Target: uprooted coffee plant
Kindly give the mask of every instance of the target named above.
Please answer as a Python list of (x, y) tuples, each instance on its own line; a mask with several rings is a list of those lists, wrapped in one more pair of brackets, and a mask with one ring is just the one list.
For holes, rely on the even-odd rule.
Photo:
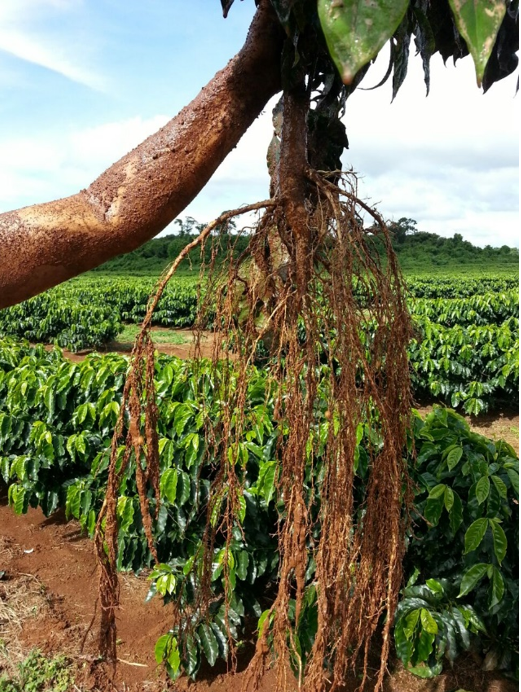
[[(333, 67), (317, 24), (301, 16), (285, 45), (283, 57), (283, 96), (274, 111), (274, 133), (267, 157), (271, 180), (270, 200), (223, 215), (186, 248), (160, 283), (134, 348), (113, 440), (105, 501), (97, 520), (95, 537), (100, 566), (101, 650), (109, 660), (116, 660), (116, 610), (118, 603), (118, 489), (131, 468), (135, 471), (144, 531), (153, 560), (159, 563), (155, 525), (160, 519), (160, 458), (154, 350), (150, 335), (151, 314), (169, 277), (189, 251), (210, 240), (211, 231), (244, 210), (265, 209), (251, 232), (248, 248), (237, 260), (232, 247), (228, 263), (210, 267), (206, 297), (201, 303), (198, 320), (201, 328), (211, 319), (217, 335), (212, 368), (193, 394), (204, 420), (204, 455), (210, 472), (204, 494), (193, 498), (199, 512), (205, 512), (205, 528), (179, 573), (157, 566), (156, 572), (174, 605), (172, 631), (159, 641), (158, 656), (174, 674), (182, 669), (193, 673), (195, 637), (211, 662), (219, 645), (234, 666), (237, 617), (236, 579), (248, 566), (235, 564), (235, 545), (248, 536), (248, 471), (257, 433), (251, 429), (248, 408), (252, 365), (261, 364), (265, 374), (261, 406), (270, 407), (275, 434), (268, 458), (277, 511), (269, 527), (277, 532), (277, 573), (259, 619), (257, 647), (249, 668), (247, 687), (254, 690), (266, 665), (277, 667), (277, 689), (286, 689), (288, 669), (294, 671), (303, 690), (339, 689), (349, 671), (359, 665), (362, 687), (367, 679), (369, 655), (378, 646), (380, 659), (375, 688), (381, 689), (390, 649), (392, 627), (402, 581), (402, 562), (412, 506), (413, 489), (404, 455), (412, 415), (406, 347), (412, 334), (402, 281), (387, 230), (378, 213), (358, 199), (355, 174), (341, 172), (340, 154), (348, 144), (341, 118), (347, 96), (363, 75), (364, 68), (345, 87)], [(356, 480), (361, 430), (367, 437), (364, 484)], [(208, 377), (214, 391), (211, 404), (207, 400)], [(303, 625), (311, 617), (314, 626)]]
[[(288, 91), (275, 111), (275, 135), (270, 151), (272, 196), (251, 235), (248, 251), (228, 264), (226, 274), (210, 277), (212, 304), (202, 303), (200, 321), (204, 323), (206, 309), (212, 310), (217, 335), (213, 368), (220, 381), (218, 415), (206, 418), (206, 451), (215, 468), (206, 502), (206, 531), (176, 592), (174, 624), (180, 656), (187, 660), (187, 642), (219, 601), (229, 646), (233, 652), (231, 612), (232, 586), (232, 541), (243, 532), (245, 471), (249, 460), (244, 454), (246, 401), (251, 365), (262, 356), (267, 375), (266, 396), (273, 400), (273, 417), (282, 432), (273, 450), (277, 476), (279, 575), (276, 595), (264, 620), (250, 671), (251, 690), (266, 663), (277, 665), (279, 689), (284, 689), (288, 665), (296, 665), (299, 680), (310, 690), (323, 690), (328, 678), (336, 687), (342, 683), (349, 667), (361, 662), (365, 677), (369, 652), (375, 633), (381, 635), (382, 661), (378, 683), (383, 679), (390, 643), (390, 633), (402, 578), (401, 565), (412, 490), (403, 456), (411, 408), (406, 348), (411, 332), (402, 282), (385, 225), (377, 213), (356, 198), (356, 176), (340, 173), (323, 155), (320, 138), (321, 102), (310, 111), (310, 90), (301, 82)], [(152, 556), (157, 560), (147, 486), (159, 497), (159, 463), (156, 394), (154, 390), (154, 352), (147, 319), (135, 347), (113, 443), (107, 497), (97, 523), (96, 544), (101, 565), (102, 651), (115, 659), (117, 588), (117, 488), (130, 462), (135, 468), (144, 526)], [(311, 571), (316, 594), (318, 624), (312, 647), (305, 659), (297, 639)], [(362, 496), (355, 497), (354, 472), (358, 430), (368, 424), (377, 442), (369, 448), (368, 477)], [(223, 594), (213, 589), (214, 547), (222, 546)], [(319, 455), (323, 470), (312, 493), (308, 480)], [(364, 230), (361, 212), (371, 217), (371, 231)], [(124, 426), (124, 455), (117, 454)], [(199, 393), (204, 411), (205, 389)]]

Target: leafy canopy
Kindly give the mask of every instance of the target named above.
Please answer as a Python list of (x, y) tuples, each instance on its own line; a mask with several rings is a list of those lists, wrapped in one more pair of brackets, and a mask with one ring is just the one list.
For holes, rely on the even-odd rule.
[[(345, 86), (344, 97), (357, 86), (365, 74), (369, 65), (386, 43), (390, 41), (390, 58), (388, 71), (380, 86), (392, 75), (393, 99), (406, 77), (410, 43), (413, 36), (417, 52), (422, 57), (426, 86), (429, 91), (430, 77), (429, 66), (432, 55), (439, 51), (445, 62), (450, 56), (455, 61), (470, 53), (475, 63), (477, 82), (486, 92), (493, 83), (512, 73), (518, 65), (518, 0), (371, 0), (291, 0), (271, 0), (272, 5), (293, 46), (293, 55), (287, 57), (285, 73), (286, 79), (307, 66), (312, 88), (317, 88), (316, 80), (321, 75), (326, 92), (331, 88), (339, 74)], [(234, 0), (221, 0), (225, 18)]]

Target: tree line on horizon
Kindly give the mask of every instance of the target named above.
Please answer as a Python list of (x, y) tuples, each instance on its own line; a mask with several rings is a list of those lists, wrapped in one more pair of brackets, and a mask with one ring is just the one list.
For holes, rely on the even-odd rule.
[[(396, 221), (388, 221), (388, 227), (392, 236), (393, 247), (399, 258), (402, 268), (409, 268), (433, 265), (439, 266), (459, 264), (481, 264), (491, 262), (495, 265), (506, 265), (517, 266), (519, 261), (519, 249), (503, 245), (499, 247), (486, 246), (482, 248), (463, 238), (459, 232), (450, 237), (441, 236), (435, 233), (418, 230), (416, 219), (402, 217)], [(160, 270), (177, 257), (184, 247), (194, 239), (206, 225), (189, 216), (174, 222), (174, 233), (154, 238), (132, 252), (117, 257), (96, 268), (96, 272), (115, 271), (151, 271)], [(224, 260), (231, 250), (236, 257), (246, 250), (250, 238), (248, 233), (237, 228), (236, 224), (232, 219), (224, 229), (216, 228), (211, 241), (207, 242), (203, 250), (198, 249), (192, 252), (190, 258), (194, 265), (209, 264), (213, 257), (218, 262)]]

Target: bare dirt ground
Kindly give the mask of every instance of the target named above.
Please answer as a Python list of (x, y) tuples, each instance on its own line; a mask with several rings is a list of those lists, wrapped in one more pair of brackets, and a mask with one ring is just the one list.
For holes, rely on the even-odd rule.
[[(82, 536), (78, 525), (75, 521), (66, 522), (61, 511), (46, 519), (40, 510), (30, 509), (27, 515), (16, 516), (3, 498), (0, 502), (0, 571), (6, 572), (0, 580), (0, 638), (3, 642), (0, 657), (0, 674), (8, 672), (35, 647), (50, 655), (66, 654), (74, 663), (76, 692), (104, 692), (110, 690), (121, 692), (161, 692), (168, 689), (191, 692), (242, 692), (244, 681), (244, 670), (254, 644), (249, 645), (239, 660), (239, 672), (235, 675), (227, 674), (224, 667), (203, 671), (197, 683), (182, 680), (174, 685), (167, 682), (161, 670), (156, 667), (153, 651), (157, 637), (169, 630), (172, 612), (157, 599), (143, 603), (148, 589), (146, 576), (122, 575), (121, 607), (118, 620), (119, 662), (113, 679), (111, 670), (97, 660), (97, 623), (89, 631), (97, 596), (97, 577), (93, 546), (90, 540)], [(453, 669), (431, 681), (424, 681), (412, 676), (398, 666), (392, 666), (385, 688), (386, 692), (514, 692), (518, 687), (495, 673), (484, 673), (476, 660), (465, 658), (459, 660)], [(276, 692), (276, 683), (273, 671), (268, 671), (262, 680), (260, 692)], [(360, 681), (354, 675), (344, 691), (353, 692)], [(288, 692), (297, 692), (295, 684)]]

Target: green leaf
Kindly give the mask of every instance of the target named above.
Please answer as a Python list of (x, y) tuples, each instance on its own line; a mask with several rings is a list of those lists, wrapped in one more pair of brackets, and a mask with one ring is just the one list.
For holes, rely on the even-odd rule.
[(83, 458), (85, 457), (87, 449), (86, 448), (86, 442), (85, 438), (83, 434), (78, 434), (75, 439), (75, 448), (79, 455)]
[(418, 608), (413, 610), (405, 617), (404, 622), (403, 628), (404, 634), (407, 639), (412, 639), (418, 622), (420, 618), (420, 610), (422, 610)]
[(506, 554), (507, 548), (507, 539), (505, 533), (503, 529), (497, 520), (491, 519), (488, 521), (492, 531), (493, 539), (494, 552), (499, 563), (501, 564)]
[(473, 522), (468, 529), (465, 535), (465, 548), (464, 555), (478, 548), (484, 538), (488, 525), (488, 519), (484, 518), (480, 518)]
[(178, 479), (178, 487), (181, 490), (177, 493), (178, 501), (178, 505), (181, 506), (185, 504), (190, 497), (191, 487), (191, 483), (189, 475), (185, 471), (180, 471)]
[(495, 475), (491, 475), (490, 477), (497, 491), (501, 498), (506, 499), (508, 494), (507, 486), (504, 482), (499, 476)]
[(489, 495), (490, 489), (490, 481), (488, 476), (484, 476), (477, 482), (475, 490), (476, 497), (479, 504), (483, 504), (486, 500)]
[(68, 518), (73, 517), (77, 519), (79, 518), (80, 512), (81, 488), (78, 485), (74, 484), (68, 487), (67, 493), (65, 509), (67, 519)]
[(492, 608), (496, 605), (503, 599), (505, 588), (503, 578), (501, 573), (497, 567), (493, 566), (492, 571), (492, 579), (489, 597), (489, 608)]
[(434, 499), (441, 498), (444, 494), (445, 490), (447, 486), (444, 484), (439, 484), (434, 487), (434, 489), (433, 487), (429, 493), (429, 498)]
[(122, 496), (118, 497), (117, 510), (117, 516), (120, 532), (124, 534), (127, 533), (134, 520), (134, 505), (132, 497)]
[(177, 485), (178, 479), (178, 474), (177, 469), (168, 469), (161, 474), (160, 483), (160, 489), (161, 497), (164, 497), (170, 503), (174, 504), (176, 500)]
[(259, 478), (256, 487), (256, 491), (264, 500), (268, 505), (270, 502), (274, 493), (275, 483), (275, 475), (277, 471), (277, 461), (269, 461), (262, 464), (259, 474)]
[(171, 633), (161, 636), (156, 643), (154, 652), (156, 661), (159, 664), (165, 661), (170, 674), (171, 670), (174, 675), (178, 673), (180, 665), (180, 656), (176, 638)]
[(423, 630), (435, 635), (438, 633), (438, 626), (436, 622), (428, 610), (422, 607), (420, 614), (421, 623)]
[(380, 50), (394, 33), (402, 20), (409, 4), (409, 0), (351, 0), (343, 2), (336, 0), (318, 0), (318, 14), (329, 52), (345, 84), (351, 84), (359, 70), (377, 55)]
[(444, 502), (446, 510), (450, 513), (451, 510), (454, 504), (454, 493), (452, 489), (448, 486), (447, 486), (445, 490), (444, 498)]
[(463, 505), (460, 497), (457, 492), (453, 491), (453, 505), (449, 513), (449, 517), (450, 527), (454, 535), (463, 521)]
[(412, 674), (423, 679), (431, 679), (441, 674), (443, 669), (443, 665), (440, 661), (431, 666), (425, 663), (416, 666), (408, 667), (407, 671)]
[(435, 527), (438, 523), (440, 518), (443, 510), (444, 504), (445, 490), (445, 486), (443, 486), (442, 493), (440, 497), (434, 498), (429, 497), (425, 505), (424, 516), (427, 521)]
[(8, 494), (8, 501), (9, 505), (13, 507), (16, 514), (24, 514), (27, 510), (27, 498), (25, 489), (21, 486), (17, 484), (14, 484), (9, 487)]
[(219, 654), (219, 646), (215, 635), (208, 624), (204, 623), (199, 626), (197, 632), (206, 658), (212, 667), (214, 665)]
[(431, 591), (436, 594), (443, 594), (444, 590), (442, 584), (438, 581), (434, 579), (427, 579), (426, 584)]
[(509, 478), (513, 488), (517, 496), (518, 494), (519, 497), (519, 473), (514, 470), (510, 468), (507, 468), (507, 474)]
[(268, 618), (271, 613), (271, 609), (266, 609), (268, 610), (264, 610), (259, 618), (257, 627), (258, 635), (259, 640), (263, 634), (266, 623), (269, 622)]
[(210, 625), (219, 645), (219, 653), (221, 657), (227, 661), (229, 648), (228, 643), (228, 634), (225, 628), (223, 631), (216, 621), (212, 621)]
[(485, 563), (478, 563), (470, 568), (463, 576), (460, 586), (460, 592), (458, 595), (459, 598), (469, 593), (485, 575), (489, 567), (489, 565)]
[(419, 637), (416, 644), (415, 656), (414, 656), (416, 664), (427, 661), (432, 651), (432, 647), (435, 639), (435, 634), (432, 633), (425, 629), (422, 629)]
[(157, 578), (156, 585), (156, 589), (159, 594), (164, 597), (167, 593), (172, 594), (175, 590), (177, 581), (174, 573), (170, 572), (161, 575)]
[(458, 464), (463, 454), (463, 450), (461, 447), (457, 447), (452, 449), (447, 456), (447, 461), (448, 469), (451, 470)]
[(248, 574), (249, 556), (247, 552), (242, 549), (236, 556), (236, 565), (237, 563), (236, 573), (240, 580), (245, 581), (247, 578)]
[(398, 656), (404, 665), (407, 665), (411, 658), (413, 653), (414, 647), (413, 641), (405, 635), (403, 624), (403, 620), (400, 620), (396, 625), (394, 631), (395, 645)]
[(496, 38), (506, 10), (506, 3), (502, 0), (448, 0), (453, 12), (456, 25), (459, 32), (465, 41), (474, 61), (478, 86), (481, 86), (485, 69), (493, 49)]
[(185, 646), (183, 650), (186, 659), (186, 673), (193, 678), (198, 669), (200, 663), (199, 658), (199, 654), (197, 642), (195, 637), (191, 635), (186, 635)]

